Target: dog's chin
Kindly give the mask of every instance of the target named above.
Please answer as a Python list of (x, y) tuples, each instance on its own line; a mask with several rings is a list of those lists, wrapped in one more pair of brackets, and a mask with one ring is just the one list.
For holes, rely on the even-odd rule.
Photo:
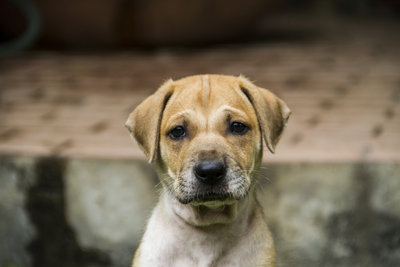
[(189, 198), (178, 199), (183, 206), (177, 211), (183, 219), (187, 222), (195, 226), (207, 226), (223, 224), (230, 223), (236, 219), (237, 215), (237, 211), (239, 203), (239, 199), (233, 198), (232, 195), (224, 194), (208, 194)]
[(242, 205), (243, 201), (247, 198), (247, 192), (244, 188), (231, 190), (227, 188), (216, 187), (212, 188), (191, 187), (192, 190), (185, 190), (181, 187), (181, 191), (175, 191), (174, 198), (180, 204), (175, 206), (175, 212), (188, 223), (195, 226), (209, 226), (230, 223), (234, 221), (238, 214), (238, 210)]

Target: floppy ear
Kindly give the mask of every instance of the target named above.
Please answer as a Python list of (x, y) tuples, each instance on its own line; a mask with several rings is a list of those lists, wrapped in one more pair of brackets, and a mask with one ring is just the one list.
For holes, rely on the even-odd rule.
[(239, 76), (241, 90), (247, 97), (253, 106), (255, 110), (262, 134), (269, 150), (273, 153), (275, 152), (275, 148), (287, 123), (291, 112), (285, 102), (284, 102), (271, 92), (268, 90), (260, 88), (256, 86), (244, 77)]
[(172, 93), (172, 80), (168, 80), (153, 94), (147, 98), (131, 112), (125, 124), (134, 140), (135, 140), (148, 159), (149, 163), (152, 163), (156, 158), (158, 149), (160, 133), (160, 127), (163, 111)]

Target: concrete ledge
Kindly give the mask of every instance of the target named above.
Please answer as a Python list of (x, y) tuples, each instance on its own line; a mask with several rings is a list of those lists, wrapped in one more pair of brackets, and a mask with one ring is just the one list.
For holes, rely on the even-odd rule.
[[(158, 182), (150, 166), (141, 161), (78, 160), (74, 159), (49, 158), (2, 157), (0, 167), (0, 234), (2, 238), (0, 254), (0, 266), (129, 266), (133, 254), (143, 232), (145, 223), (157, 198)], [(353, 266), (399, 266), (400, 259), (400, 166), (396, 164), (366, 164), (361, 162), (354, 164), (264, 164), (260, 179), (258, 194), (276, 242), (279, 266)]]

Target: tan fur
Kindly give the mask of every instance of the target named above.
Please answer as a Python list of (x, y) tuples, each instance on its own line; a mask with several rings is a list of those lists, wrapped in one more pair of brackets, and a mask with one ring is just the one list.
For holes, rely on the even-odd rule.
[[(269, 91), (258, 87), (243, 77), (216, 75), (199, 75), (189, 77), (176, 81), (169, 80), (150, 96), (130, 114), (126, 125), (132, 135), (146, 155), (149, 161), (155, 163), (163, 189), (159, 202), (153, 212), (140, 246), (135, 255), (133, 266), (275, 266), (273, 240), (264, 219), (261, 208), (257, 201), (254, 188), (257, 180), (257, 173), (261, 164), (263, 139), (270, 152), (274, 151), (290, 114), (289, 110), (285, 103)], [(226, 186), (221, 190), (230, 196), (223, 199), (209, 201), (195, 198), (200, 190), (199, 183), (193, 174), (193, 169), (196, 163), (209, 158), (225, 161), (226, 167)], [(242, 135), (231, 134), (229, 125), (234, 121), (238, 121), (246, 124), (250, 130)], [(176, 126), (184, 126), (187, 135), (180, 140), (173, 140), (168, 133)]]

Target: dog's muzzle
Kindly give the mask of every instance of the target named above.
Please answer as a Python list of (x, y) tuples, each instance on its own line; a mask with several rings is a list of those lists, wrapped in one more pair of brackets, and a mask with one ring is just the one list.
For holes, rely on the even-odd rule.
[(221, 156), (222, 157), (205, 157), (192, 161), (188, 161), (178, 177), (176, 186), (174, 189), (176, 198), (183, 204), (198, 204), (214, 202), (221, 204), (222, 203), (229, 203), (237, 201), (246, 196), (248, 188), (245, 183), (246, 179), (245, 174), (238, 164), (230, 158)]

